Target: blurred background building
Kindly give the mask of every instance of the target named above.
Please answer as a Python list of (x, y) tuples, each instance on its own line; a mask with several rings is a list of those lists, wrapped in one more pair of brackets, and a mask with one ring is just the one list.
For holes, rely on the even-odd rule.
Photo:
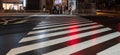
[(120, 1), (118, 0), (108, 0), (110, 1), (106, 0), (0, 0), (0, 9), (3, 10), (3, 9), (6, 10), (13, 10), (11, 9), (18, 10), (42, 10), (44, 7), (47, 11), (48, 9), (51, 13), (52, 9), (52, 7), (57, 4), (64, 6), (68, 5), (66, 6), (72, 6), (72, 11), (76, 11), (81, 13), (84, 12), (84, 13), (90, 11), (88, 12), (92, 12), (87, 9), (95, 10), (93, 9), (95, 8), (100, 10), (101, 8), (101, 10), (104, 9), (119, 10), (120, 8)]

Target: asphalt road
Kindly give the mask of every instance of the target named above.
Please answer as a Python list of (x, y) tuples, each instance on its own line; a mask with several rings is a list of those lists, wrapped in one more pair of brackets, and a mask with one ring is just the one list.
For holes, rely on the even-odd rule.
[(120, 17), (116, 16), (118, 17), (114, 16), (81, 16), (83, 17), (91, 20), (99, 23), (104, 25), (104, 26), (112, 28), (114, 30), (120, 31)]
[[(27, 32), (28, 33), (39, 23), (41, 23), (41, 21), (41, 20), (46, 21), (49, 23), (49, 22), (51, 23), (52, 21), (54, 25), (56, 21), (57, 24), (61, 23), (61, 21), (64, 22), (71, 22), (75, 21), (80, 22), (82, 19), (83, 18), (76, 17), (78, 18), (74, 17), (68, 17), (70, 16), (64, 17), (65, 16), (61, 17), (54, 16), (46, 17), (47, 16), (43, 17), (36, 16), (34, 17), (30, 17), (31, 21), (26, 23), (22, 22), (24, 23), (14, 24), (4, 25), (0, 26), (0, 46), (1, 50), (0, 48), (1, 53), (0, 54), (3, 55), (4, 55), (13, 48), (29, 44), (29, 43), (22, 44), (24, 45), (18, 43), (21, 39), (27, 36)], [(120, 31), (120, 19), (119, 17), (107, 16), (81, 16), (79, 17), (83, 17), (84, 20), (85, 17), (85, 19), (89, 19), (91, 21), (98, 22), (100, 24), (105, 25), (103, 26), (108, 27), (112, 28), (112, 32), (119, 31)], [(116, 40), (115, 44), (111, 44), (110, 46), (117, 44), (118, 43)], [(113, 43), (113, 41), (110, 42), (110, 41), (107, 42)], [(57, 28), (57, 27), (53, 27), (53, 28)], [(106, 41), (105, 44), (107, 45), (109, 44), (106, 44)], [(104, 44), (100, 44), (103, 45), (104, 47)], [(104, 50), (101, 48), (100, 48), (100, 49)], [(44, 24), (44, 22), (42, 23), (43, 24)], [(68, 23), (71, 24), (73, 23)], [(90, 38), (85, 38), (88, 39)], [(74, 29), (73, 27), (72, 29)], [(59, 25), (58, 27), (59, 28)]]

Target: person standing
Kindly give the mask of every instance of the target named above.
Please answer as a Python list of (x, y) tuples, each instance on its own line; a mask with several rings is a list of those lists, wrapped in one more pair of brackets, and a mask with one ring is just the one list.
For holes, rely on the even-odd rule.
[(56, 5), (56, 14), (59, 14), (60, 13), (60, 9), (59, 5)]
[(58, 14), (63, 14), (62, 8), (63, 10), (62, 5), (59, 5), (59, 11), (60, 13)]
[(45, 4), (42, 8), (42, 12), (45, 13), (46, 13), (46, 9)]
[(68, 13), (71, 14), (72, 14), (72, 6), (70, 6), (72, 5), (68, 6)]

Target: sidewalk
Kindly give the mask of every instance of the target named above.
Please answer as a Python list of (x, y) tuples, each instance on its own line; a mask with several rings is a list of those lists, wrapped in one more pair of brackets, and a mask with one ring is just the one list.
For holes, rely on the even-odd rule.
[(111, 17), (120, 18), (120, 11), (110, 10), (99, 10), (101, 11), (96, 11), (97, 15), (100, 16), (106, 16)]
[(99, 12), (107, 13), (116, 14), (120, 14), (120, 9), (119, 11), (117, 10), (98, 10), (100, 11), (96, 11)]
[(0, 13), (0, 16), (22, 16), (35, 15), (48, 15), (50, 13)]

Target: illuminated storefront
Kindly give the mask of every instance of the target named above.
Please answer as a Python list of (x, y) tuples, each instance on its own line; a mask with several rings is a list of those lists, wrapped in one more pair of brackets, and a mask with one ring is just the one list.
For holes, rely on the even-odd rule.
[(62, 4), (62, 0), (55, 0), (54, 3), (55, 4)]
[(54, 5), (59, 4), (63, 5), (63, 6), (67, 5), (68, 6), (72, 6), (72, 10), (75, 10), (76, 8), (76, 0), (54, 0)]
[(2, 3), (3, 1), (2, 5), (4, 10), (23, 10), (23, 6), (24, 7), (27, 5), (25, 3), (27, 2), (24, 0), (3, 0)]

